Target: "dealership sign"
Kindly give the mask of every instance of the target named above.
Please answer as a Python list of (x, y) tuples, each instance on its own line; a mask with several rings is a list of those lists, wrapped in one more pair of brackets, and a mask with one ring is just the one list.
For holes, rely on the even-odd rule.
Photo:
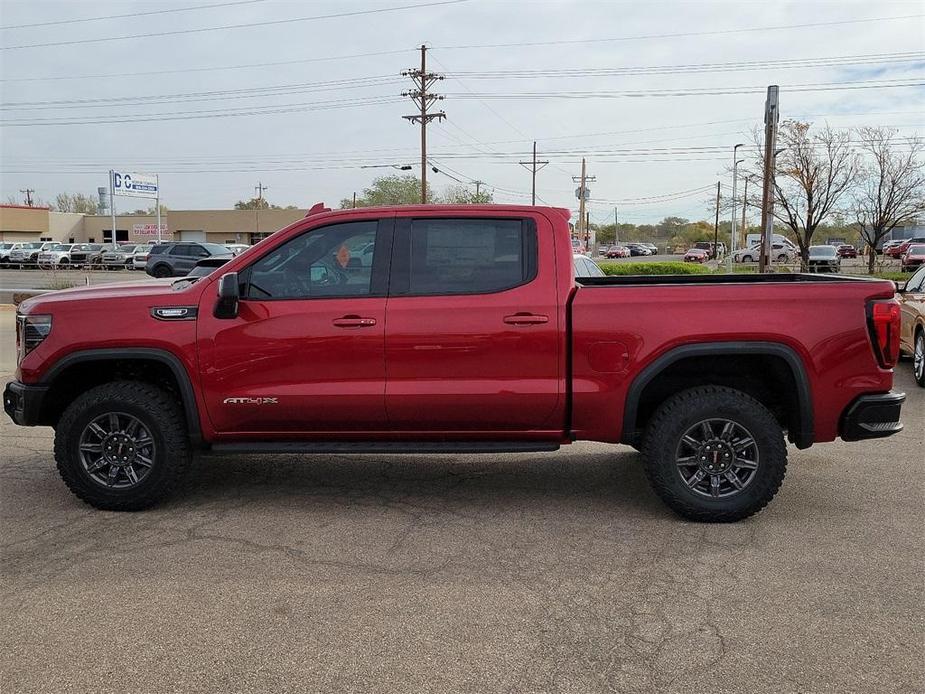
[(158, 183), (157, 175), (116, 171), (112, 171), (112, 191), (115, 195), (148, 198), (159, 198)]
[(160, 224), (160, 234), (158, 234), (158, 225), (153, 223), (148, 224), (133, 224), (132, 231), (133, 235), (138, 236), (154, 236), (158, 237), (168, 234), (168, 224)]

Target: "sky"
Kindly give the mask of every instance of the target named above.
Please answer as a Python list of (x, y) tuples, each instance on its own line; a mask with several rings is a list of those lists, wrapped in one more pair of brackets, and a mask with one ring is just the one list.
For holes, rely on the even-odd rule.
[[(107, 184), (109, 168), (159, 174), (163, 203), (174, 209), (222, 209), (253, 196), (259, 182), (272, 204), (308, 207), (320, 200), (332, 206), (403, 165), (420, 174), (420, 129), (402, 118), (415, 108), (401, 93), (412, 85), (400, 72), (420, 65), (419, 45), (427, 45), (428, 69), (445, 76), (433, 86), (447, 119), (428, 128), (429, 180), (435, 189), (480, 180), (497, 202), (530, 204), (530, 172), (517, 162), (530, 160), (533, 140), (547, 165), (537, 174), (538, 203), (577, 209), (575, 190), (583, 156), (588, 163), (591, 221), (609, 222), (616, 206), (620, 222), (653, 223), (668, 215), (703, 219), (718, 179), (728, 194), (733, 145), (746, 142), (763, 117), (766, 85), (779, 84), (781, 116), (839, 128), (869, 125), (896, 127), (902, 136), (925, 134), (925, 5), (921, 2), (540, 2), (481, 0), (409, 0), (314, 2), (275, 0), (200, 0), (132, 2), (1, 0), (0, 21), (0, 199), (22, 199), (21, 189), (30, 188), (45, 202), (61, 191), (90, 193)], [(116, 205), (138, 207), (134, 199)]]

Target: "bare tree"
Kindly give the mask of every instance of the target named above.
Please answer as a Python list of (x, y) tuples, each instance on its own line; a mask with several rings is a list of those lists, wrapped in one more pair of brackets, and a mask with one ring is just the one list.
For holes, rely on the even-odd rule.
[(920, 159), (925, 147), (921, 138), (913, 137), (897, 139), (895, 130), (878, 127), (865, 127), (858, 130), (858, 137), (864, 154), (863, 175), (856, 189), (853, 204), (853, 212), (861, 231), (861, 238), (869, 249), (868, 271), (872, 274), (874, 270), (877, 245), (898, 225), (914, 221), (925, 212), (925, 169)]
[[(850, 133), (846, 131), (837, 131), (827, 127), (811, 132), (811, 124), (797, 121), (784, 121), (779, 128), (774, 189), (775, 199), (774, 217), (790, 230), (800, 249), (803, 267), (807, 268), (809, 248), (816, 230), (835, 212), (852, 189), (858, 176), (859, 157), (853, 150)], [(759, 155), (754, 170), (760, 173), (763, 157), (763, 138), (757, 129), (755, 139)], [(760, 200), (754, 199), (750, 203), (760, 205)]]

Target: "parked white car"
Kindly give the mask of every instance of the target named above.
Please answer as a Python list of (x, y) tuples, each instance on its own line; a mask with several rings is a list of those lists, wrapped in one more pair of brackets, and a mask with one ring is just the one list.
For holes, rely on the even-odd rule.
[(136, 270), (145, 270), (150, 250), (153, 246), (145, 244), (147, 245), (137, 247), (136, 251), (132, 256), (132, 262), (131, 269)]
[(0, 267), (7, 267), (10, 263), (10, 253), (14, 250), (20, 249), (25, 244), (21, 243), (12, 243), (9, 242), (0, 244)]
[[(776, 242), (772, 244), (771, 257), (771, 262), (791, 262), (795, 261), (798, 255), (797, 251), (788, 245)], [(760, 244), (744, 249), (737, 250), (733, 255), (733, 261), (737, 263), (754, 263), (759, 262), (760, 254)]]
[(11, 250), (9, 260), (11, 265), (35, 265), (38, 261), (38, 254), (56, 244), (56, 242), (29, 242), (22, 244), (20, 248)]
[(75, 244), (57, 243), (43, 250), (38, 254), (37, 263), (40, 267), (51, 267), (55, 268), (70, 265), (70, 254)]

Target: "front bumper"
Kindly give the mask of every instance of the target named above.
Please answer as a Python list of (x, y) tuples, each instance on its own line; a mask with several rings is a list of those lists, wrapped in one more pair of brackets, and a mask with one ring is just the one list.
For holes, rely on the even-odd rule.
[(27, 385), (13, 380), (6, 385), (3, 396), (3, 402), (4, 410), (14, 423), (21, 426), (35, 426), (40, 424), (40, 416), (44, 399), (48, 390), (47, 386), (39, 386)]
[(905, 393), (890, 393), (860, 396), (848, 407), (842, 417), (840, 432), (841, 438), (846, 441), (854, 441), (866, 439), (887, 437), (902, 431), (903, 426), (900, 420), (901, 408), (906, 398)]

